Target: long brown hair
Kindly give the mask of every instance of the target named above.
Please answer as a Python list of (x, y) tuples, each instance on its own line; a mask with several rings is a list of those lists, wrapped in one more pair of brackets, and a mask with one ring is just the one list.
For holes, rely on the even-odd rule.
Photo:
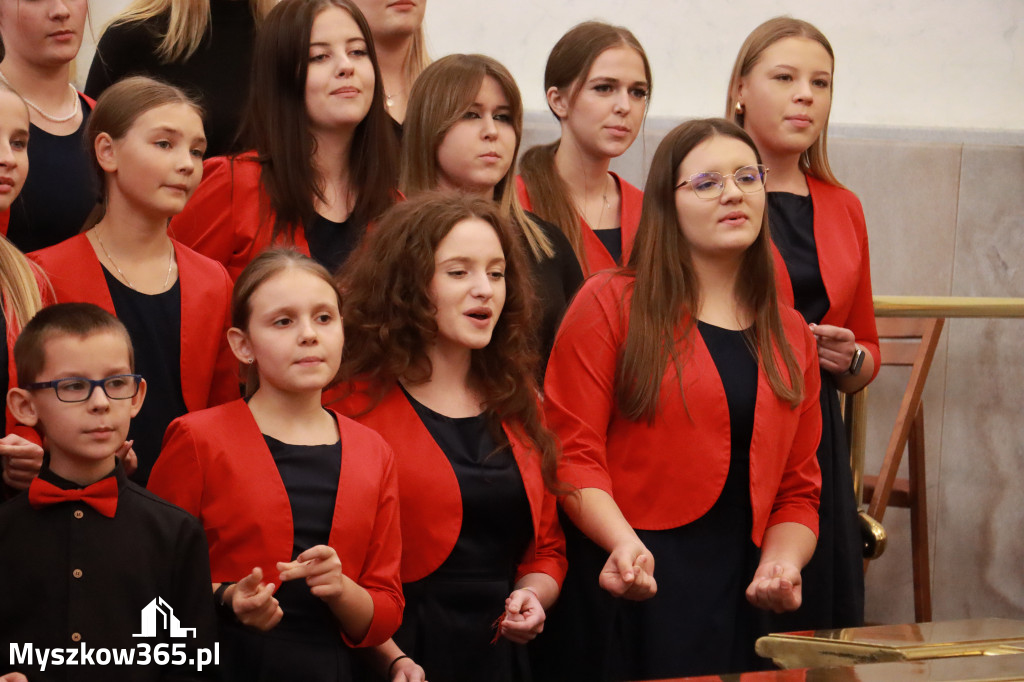
[[(569, 92), (569, 102), (574, 102), (596, 59), (606, 50), (617, 47), (629, 47), (636, 51), (642, 59), (649, 90), (653, 83), (652, 74), (647, 55), (637, 39), (628, 29), (594, 21), (579, 24), (568, 31), (554, 46), (547, 61), (544, 80), (545, 92), (552, 87)], [(589, 274), (578, 210), (572, 201), (569, 187), (559, 174), (555, 165), (555, 155), (561, 140), (549, 144), (532, 147), (524, 153), (520, 163), (520, 173), (530, 197), (531, 210), (543, 219), (556, 225), (565, 233), (574, 250), (585, 274)]]
[(265, 18), (255, 39), (249, 103), (243, 122), (243, 140), (257, 151), (257, 160), (261, 165), (261, 184), (269, 200), (269, 206), (261, 207), (275, 212), (272, 241), (283, 235), (294, 241), (296, 226), (310, 226), (316, 219), (314, 199), (325, 200), (323, 179), (314, 165), (315, 142), (305, 105), (305, 88), (308, 69), (310, 40), (313, 23), (321, 12), (332, 7), (344, 10), (352, 16), (364, 37), (374, 73), (374, 90), (369, 111), (355, 129), (349, 161), (351, 183), (357, 197), (349, 219), (362, 229), (394, 202), (396, 196), (398, 147), (392, 121), (386, 111), (380, 70), (369, 27), (358, 7), (349, 0), (281, 0)]
[[(400, 189), (408, 196), (438, 187), (440, 173), (437, 152), (449, 130), (472, 106), (485, 78), (494, 78), (509, 103), (511, 120), (516, 139), (513, 160), (518, 153), (523, 131), (523, 107), (520, 92), (510, 72), (496, 60), (482, 55), (452, 54), (435, 61), (422, 72), (411, 90), (403, 130)], [(508, 171), (494, 188), (493, 197), (505, 215), (521, 227), (535, 258), (539, 260), (554, 256), (550, 242), (536, 223), (528, 217), (521, 207), (515, 191), (514, 164), (510, 163)]]
[[(339, 311), (342, 305), (341, 295), (336, 282), (325, 268), (313, 259), (292, 249), (282, 248), (264, 250), (246, 266), (240, 274), (234, 285), (231, 304), (231, 325), (247, 334), (252, 313), (251, 300), (256, 291), (267, 281), (281, 272), (290, 269), (300, 270), (313, 274), (329, 284), (337, 296)], [(258, 368), (253, 364), (244, 364), (241, 366), (246, 398), (252, 396), (259, 387), (259, 377)]]
[[(695, 313), (699, 308), (701, 293), (692, 262), (691, 250), (680, 225), (675, 200), (678, 168), (685, 158), (700, 143), (714, 136), (727, 136), (741, 141), (752, 148), (760, 164), (760, 156), (751, 137), (735, 124), (723, 119), (699, 119), (681, 124), (666, 135), (655, 153), (645, 187), (642, 215), (631, 257), (624, 271), (634, 277), (628, 330), (616, 377), (616, 400), (620, 411), (629, 418), (653, 420), (658, 408), (658, 398), (668, 365), (671, 360), (681, 384), (683, 358), (678, 349), (678, 338), (689, 339), (693, 330)], [(764, 369), (774, 394), (797, 407), (803, 392), (803, 377), (791, 347), (785, 336), (779, 311), (768, 221), (766, 211), (759, 235), (743, 256), (737, 290), (739, 299), (754, 312), (754, 324), (748, 332), (748, 342)], [(773, 348), (781, 354), (788, 374), (788, 384), (776, 360)], [(680, 330), (680, 321), (685, 321), (684, 330)]]
[(152, 109), (169, 104), (183, 104), (192, 108), (201, 119), (204, 113), (198, 102), (179, 88), (159, 80), (143, 76), (132, 76), (119, 81), (105, 90), (98, 99), (87, 121), (84, 139), (84, 143), (98, 181), (100, 203), (90, 214), (82, 228), (83, 232), (96, 224), (103, 218), (106, 208), (108, 179), (95, 154), (95, 142), (100, 133), (105, 133), (115, 140), (121, 140), (139, 117)]
[[(825, 49), (832, 61), (834, 73), (835, 56), (832, 46), (821, 31), (808, 22), (790, 17), (782, 16), (767, 20), (750, 33), (740, 48), (731, 75), (728, 89), (725, 117), (744, 127), (744, 113), (736, 111), (737, 94), (741, 79), (747, 76), (760, 59), (765, 50), (780, 40), (791, 37), (806, 38), (817, 42)], [(799, 167), (801, 171), (831, 185), (842, 187), (830, 168), (827, 151), (828, 120), (827, 118), (818, 138), (799, 158)]]
[(427, 351), (437, 338), (436, 309), (429, 296), (429, 286), (435, 272), (435, 253), (439, 244), (457, 223), (477, 218), (493, 226), (505, 256), (506, 299), (488, 346), (471, 351), (471, 378), (480, 393), (496, 437), (502, 422), (528, 439), (540, 454), (544, 479), (552, 491), (559, 490), (555, 473), (557, 449), (553, 436), (542, 424), (535, 378), (536, 365), (534, 305), (528, 260), (516, 230), (492, 201), (456, 193), (424, 192), (396, 205), (384, 214), (363, 245), (344, 266), (341, 276), (346, 340), (340, 377), (369, 381), (372, 406), (399, 380), (420, 384), (430, 379), (433, 370)]

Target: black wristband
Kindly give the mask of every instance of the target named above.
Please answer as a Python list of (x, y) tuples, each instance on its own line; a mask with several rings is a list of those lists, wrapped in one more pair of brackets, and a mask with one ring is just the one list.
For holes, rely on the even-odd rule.
[(395, 664), (402, 659), (411, 658), (407, 655), (403, 654), (393, 659), (389, 665), (387, 673), (387, 680), (390, 682)]
[(215, 609), (219, 611), (224, 615), (234, 618), (234, 612), (230, 603), (225, 603), (224, 599), (227, 589), (236, 583), (232, 582), (222, 582), (214, 593)]

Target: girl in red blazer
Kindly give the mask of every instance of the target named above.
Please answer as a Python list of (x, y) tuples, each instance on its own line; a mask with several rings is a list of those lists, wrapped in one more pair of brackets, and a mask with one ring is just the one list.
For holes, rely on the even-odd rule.
[(156, 459), (167, 424), (182, 414), (239, 397), (236, 367), (226, 343), (231, 284), (224, 267), (173, 241), (167, 234), (167, 220), (181, 210), (201, 179), (205, 138), (199, 107), (178, 89), (142, 76), (121, 81), (104, 93), (91, 116), (87, 131), (105, 198), (94, 214), (94, 223), (85, 233), (30, 255), (49, 275), (58, 302), (88, 302), (97, 304), (124, 322), (134, 342), (136, 370), (146, 378), (151, 398), (133, 421), (129, 432), (139, 464), (132, 479), (144, 484)]
[(553, 143), (530, 148), (522, 157), (517, 188), (523, 207), (559, 227), (567, 235), (586, 275), (613, 267), (629, 259), (639, 219), (642, 192), (609, 171), (610, 160), (627, 152), (642, 127), (652, 82), (651, 71), (646, 54), (634, 35), (626, 29), (597, 22), (585, 22), (574, 27), (557, 42), (550, 55), (544, 72), (547, 104), (561, 125), (561, 138)]
[(801, 604), (801, 570), (815, 548), (819, 473), (814, 454), (820, 432), (817, 367), (813, 337), (796, 312), (776, 301), (769, 233), (763, 221), (765, 172), (752, 141), (740, 128), (720, 118), (687, 122), (668, 134), (655, 154), (646, 186), (643, 215), (628, 267), (589, 279), (566, 313), (548, 367), (545, 387), (547, 420), (564, 447), (558, 475), (577, 490), (563, 498), (563, 508), (576, 527), (569, 541), (570, 575), (552, 621), (563, 623), (565, 670), (544, 670), (543, 679), (644, 679), (736, 672), (756, 664), (757, 609), (792, 610)]
[(749, 132), (772, 172), (768, 200), (780, 296), (803, 314), (817, 340), (822, 382), (823, 433), (818, 453), (823, 478), (820, 540), (814, 558), (805, 571), (805, 605), (799, 612), (777, 619), (772, 627), (781, 631), (851, 627), (863, 624), (864, 596), (861, 537), (845, 432), (841, 419), (837, 389), (850, 394), (861, 389), (874, 378), (880, 359), (872, 296), (867, 236), (863, 211), (857, 197), (838, 182), (829, 167), (826, 145), (832, 94), (833, 52), (828, 40), (812, 24), (783, 16), (763, 23), (750, 34), (739, 52), (729, 89), (728, 114)]
[[(5, 341), (6, 359), (3, 363), (0, 385), (6, 390), (18, 386), (12, 350), (20, 329), (42, 306), (49, 290), (44, 277), (4, 236), (0, 235), (0, 303), (3, 309), (0, 318), (0, 337)], [(11, 204), (18, 195), (25, 181), (28, 169), (29, 114), (27, 106), (21, 97), (0, 83), (0, 188), (0, 216), (7, 216)], [(38, 472), (41, 465), (43, 452), (38, 434), (32, 429), (15, 423), (12, 415), (7, 410), (4, 436), (0, 441), (0, 466), (3, 472), (3, 483), (15, 490), (25, 489)]]
[(401, 621), (403, 602), (399, 574), (401, 552), (396, 478), (392, 451), (376, 433), (321, 406), (321, 392), (339, 370), (343, 339), (339, 293), (324, 268), (294, 251), (271, 250), (256, 258), (239, 277), (234, 293), (229, 338), (234, 355), (248, 367), (247, 399), (183, 416), (171, 425), (149, 485), (151, 490), (195, 515), (206, 529), (215, 597), (221, 605), (226, 679), (250, 682), (268, 680), (350, 681), (350, 647), (374, 646), (388, 639)]
[(377, 59), (368, 25), (352, 0), (283, 0), (264, 18), (256, 38), (249, 102), (243, 127), (243, 141), (254, 150), (234, 157), (208, 159), (204, 181), (187, 208), (171, 223), (172, 234), (184, 243), (225, 265), (233, 278), (262, 250), (275, 242), (291, 246), (335, 270), (356, 246), (367, 225), (396, 199), (398, 140), (386, 109)]
[(542, 424), (534, 377), (533, 310), (521, 237), (490, 199), (424, 192), (393, 208), (384, 216), (344, 272), (343, 283), (348, 349), (341, 374), (360, 380), (341, 392), (340, 408), (380, 432), (395, 450), (401, 493), (403, 550), (402, 575), (407, 602), (405, 618), (394, 640), (377, 649), (378, 668), (395, 680), (458, 680), (522, 680), (526, 651), (514, 644), (529, 642), (543, 629), (545, 610), (555, 601), (565, 569), (564, 543), (555, 512), (555, 442)]

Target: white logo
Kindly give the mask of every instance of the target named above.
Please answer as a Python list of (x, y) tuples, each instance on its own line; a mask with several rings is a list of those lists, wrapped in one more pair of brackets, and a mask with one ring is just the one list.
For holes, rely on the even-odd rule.
[(141, 610), (141, 633), (131, 635), (136, 638), (157, 636), (158, 629), (167, 632), (172, 638), (196, 637), (196, 628), (183, 628), (173, 612), (173, 608), (161, 597), (157, 597)]

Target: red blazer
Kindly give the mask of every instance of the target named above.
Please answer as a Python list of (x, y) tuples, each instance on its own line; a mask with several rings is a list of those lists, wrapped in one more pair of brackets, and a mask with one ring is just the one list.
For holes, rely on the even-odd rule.
[[(275, 215), (260, 182), (261, 166), (256, 160), (256, 152), (247, 152), (236, 157), (212, 157), (204, 162), (203, 179), (183, 211), (171, 220), (170, 235), (198, 252), (223, 264), (234, 281), (253, 258), (271, 245), (271, 236)], [(309, 248), (301, 226), (296, 226), (293, 242), (288, 243), (281, 237), (275, 245), (287, 245), (308, 256)]]
[[(294, 532), (290, 501), (276, 465), (246, 402), (240, 400), (185, 415), (172, 422), (165, 435), (164, 446), (148, 481), (149, 490), (198, 517), (205, 529), (210, 551), (211, 574), (213, 582), (236, 581), (249, 574), (253, 567), (260, 566), (266, 575), (276, 576), (276, 562), (292, 560)], [(374, 646), (387, 640), (400, 626), (404, 602), (399, 575), (401, 553), (398, 496), (393, 452), (377, 434), (334, 412), (343, 451), (334, 515), (328, 543), (342, 560), (342, 572), (368, 591), (374, 603), (373, 620), (365, 637), (357, 643), (345, 638), (349, 646)]]
[[(412, 582), (425, 577), (441, 566), (456, 544), (462, 526), (462, 509), (461, 494), (456, 476), (446, 456), (434, 440), (397, 384), (371, 412), (353, 418), (380, 433), (396, 452), (402, 513), (402, 582)], [(512, 452), (521, 474), (531, 510), (534, 537), (518, 567), (516, 580), (529, 573), (546, 573), (561, 585), (566, 569), (564, 536), (557, 520), (556, 501), (544, 486), (538, 457), (527, 443), (506, 426), (504, 430), (512, 447)], [(357, 414), (365, 409), (365, 393), (356, 393), (334, 405), (339, 411)]]
[(0, 211), (0, 235), (6, 236), (8, 231), (10, 216), (10, 208)]
[[(622, 243), (622, 264), (628, 262), (639, 224), (643, 200), (643, 192), (618, 176), (614, 173), (610, 173), (619, 187), (621, 194), (620, 222)], [(617, 267), (615, 261), (585, 220), (580, 218), (587, 263), (580, 263), (585, 275)], [(521, 176), (516, 176), (516, 187), (519, 200), (524, 210), (531, 210), (532, 206), (527, 189)]]
[[(658, 530), (680, 527), (701, 517), (717, 500), (726, 481), (730, 458), (730, 421), (724, 389), (709, 352), (698, 332), (690, 335), (692, 345), (681, 349), (685, 403), (671, 362), (662, 381), (660, 407), (653, 424), (630, 420), (618, 413), (614, 396), (617, 361), (626, 339), (633, 278), (608, 272), (586, 281), (565, 315), (549, 362), (545, 384), (545, 406), (548, 423), (563, 444), (563, 457), (558, 472), (564, 481), (580, 488), (598, 488), (612, 495), (632, 528)], [(821, 431), (820, 378), (814, 339), (800, 315), (790, 308), (782, 307), (784, 330), (804, 375), (805, 398), (795, 410), (774, 395), (760, 366), (750, 455), (750, 493), (753, 515), (752, 539), (759, 547), (767, 527), (786, 521), (799, 522), (817, 533), (817, 509), (821, 482), (816, 453)], [(785, 366), (776, 350), (779, 366)]]
[[(806, 179), (812, 199), (814, 214), (813, 229), (820, 270), (831, 307), (821, 323), (847, 328), (854, 332), (857, 343), (873, 356), (875, 377), (880, 367), (880, 351), (873, 304), (868, 240), (862, 206), (856, 195), (844, 188), (833, 186), (808, 175)], [(794, 301), (792, 285), (782, 256), (773, 244), (778, 289), (780, 300), (791, 306)]]
[[(226, 332), (230, 325), (230, 306), (232, 283), (223, 267), (180, 244), (174, 243), (181, 291), (180, 364), (182, 393), (187, 410), (193, 411), (239, 398), (237, 363), (227, 344)], [(91, 302), (114, 314), (114, 308), (101, 265), (85, 234), (80, 234), (59, 244), (28, 254), (48, 274), (58, 302)]]

